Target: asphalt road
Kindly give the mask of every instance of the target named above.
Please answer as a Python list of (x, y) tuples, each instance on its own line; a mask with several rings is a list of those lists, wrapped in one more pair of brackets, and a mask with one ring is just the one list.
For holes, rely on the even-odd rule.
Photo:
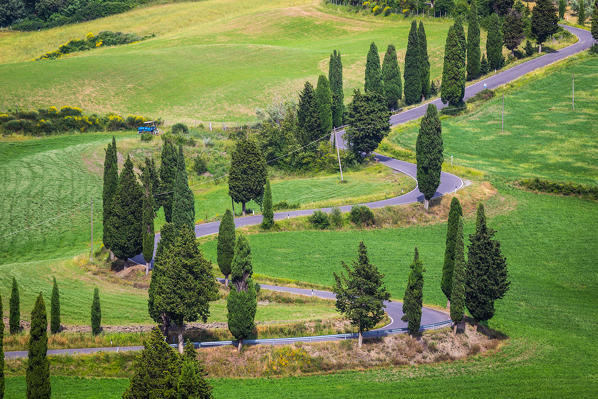
[[(466, 88), (465, 99), (470, 98), (485, 88), (493, 89), (517, 79), (525, 74), (563, 59), (591, 47), (594, 41), (589, 31), (567, 26), (562, 27), (578, 37), (578, 42), (563, 49), (542, 56), (508, 69), (471, 85)], [(380, 336), (406, 332), (406, 323), (402, 321), (402, 302), (389, 301), (384, 304), (392, 322), (385, 327), (365, 333), (364, 337)], [(337, 334), (323, 336), (270, 339), (246, 340), (245, 344), (285, 344), (295, 342), (317, 342), (355, 338), (355, 334)], [(446, 105), (437, 99), (430, 102), (394, 115), (389, 119), (392, 126), (407, 122), (424, 116), (428, 103), (434, 104), (440, 109)], [(436, 310), (424, 307), (422, 313), (422, 330), (437, 328), (451, 324), (451, 320), (447, 314)], [(363, 204), (371, 208), (378, 208), (393, 205), (410, 204), (424, 199), (417, 187), (410, 192), (397, 197)], [(141, 346), (122, 347), (90, 348), (48, 350), (48, 355), (59, 355), (88, 354), (102, 352), (139, 351)], [(375, 154), (376, 159), (383, 164), (416, 180), (416, 165), (411, 163)], [(442, 172), (440, 185), (435, 195), (437, 197), (460, 189), (464, 183), (458, 176)], [(262, 285), (262, 289), (306, 295), (313, 295), (321, 298), (334, 299), (334, 293), (325, 291), (266, 285)], [(195, 233), (199, 237), (218, 233), (219, 221), (195, 225)], [(275, 221), (292, 217), (311, 215), (315, 210), (297, 210), (293, 211), (275, 213)], [(235, 225), (238, 227), (261, 224), (262, 215), (235, 218)], [(234, 344), (231, 340), (212, 342), (196, 343), (197, 347), (220, 346)], [(7, 351), (4, 358), (21, 358), (27, 356), (27, 351)], [(131, 260), (141, 264), (145, 263), (143, 257), (139, 255)], [(344, 212), (350, 211), (352, 205), (339, 207)], [(330, 212), (332, 208), (324, 208), (323, 211)], [(156, 244), (161, 239), (157, 233)], [(338, 132), (339, 136), (344, 132)]]

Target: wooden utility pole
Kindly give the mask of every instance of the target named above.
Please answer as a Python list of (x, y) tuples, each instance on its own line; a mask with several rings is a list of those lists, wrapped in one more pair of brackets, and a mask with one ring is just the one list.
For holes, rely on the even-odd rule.
[(89, 258), (90, 262), (93, 262), (93, 198), (91, 198), (91, 209), (90, 213), (91, 219), (90, 217), (91, 223), (91, 235), (90, 256)]
[(335, 144), (337, 155), (338, 160), (339, 164), (339, 168), (341, 177), (341, 181), (343, 181), (343, 177), (342, 166), (340, 158), (340, 154), (339, 150), (337, 133), (336, 129), (333, 129), (334, 135)]

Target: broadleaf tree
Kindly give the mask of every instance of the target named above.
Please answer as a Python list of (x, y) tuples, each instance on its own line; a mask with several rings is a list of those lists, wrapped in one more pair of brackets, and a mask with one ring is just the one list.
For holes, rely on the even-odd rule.
[(250, 201), (262, 198), (267, 177), (266, 163), (262, 153), (257, 143), (250, 139), (243, 138), (238, 140), (232, 154), (228, 180), (229, 186), (229, 194), (234, 201), (242, 203), (242, 212), (246, 213), (246, 203)]
[(368, 92), (363, 94), (358, 90), (356, 90), (349, 108), (347, 119), (349, 125), (346, 131), (345, 138), (349, 148), (355, 155), (357, 160), (363, 160), (362, 154), (368, 154), (375, 150), (383, 139), (389, 133), (390, 129), (389, 121), (390, 113), (387, 108), (383, 97), (376, 92)]
[(532, 11), (531, 24), (531, 34), (536, 40), (539, 46), (537, 51), (541, 53), (542, 44), (552, 35), (558, 31), (558, 19), (556, 7), (551, 0), (538, 0)]

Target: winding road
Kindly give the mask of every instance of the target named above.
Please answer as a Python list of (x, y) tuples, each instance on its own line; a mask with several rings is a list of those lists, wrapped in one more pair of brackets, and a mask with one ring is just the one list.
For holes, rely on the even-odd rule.
[[(465, 99), (470, 98), (486, 88), (493, 89), (515, 80), (528, 73), (580, 52), (591, 47), (594, 41), (589, 31), (567, 26), (562, 27), (577, 36), (578, 40), (575, 44), (554, 52), (546, 54), (503, 71), (466, 87)], [(406, 323), (401, 320), (402, 314), (402, 302), (389, 301), (385, 303), (387, 313), (392, 322), (382, 328), (367, 332), (364, 337), (380, 336), (406, 332)], [(355, 338), (357, 334), (337, 334), (320, 336), (271, 339), (246, 340), (244, 344), (284, 344), (296, 342), (317, 342)], [(438, 98), (429, 102), (391, 116), (389, 123), (393, 126), (420, 118), (424, 115), (428, 104), (434, 104), (440, 109), (445, 106)], [(446, 313), (424, 306), (422, 313), (422, 330), (438, 328), (452, 324), (450, 318)], [(361, 204), (372, 208), (408, 204), (424, 200), (417, 187), (410, 192), (394, 198)], [(144, 348), (140, 346), (122, 347), (90, 348), (48, 350), (48, 355), (81, 354), (104, 352), (136, 351)], [(416, 180), (416, 165), (411, 163), (376, 154), (376, 160), (386, 166)], [(267, 285), (263, 284), (260, 288), (281, 292), (314, 296), (326, 299), (334, 299), (334, 293), (325, 291)], [(440, 184), (435, 195), (437, 197), (453, 192), (463, 187), (464, 183), (458, 176), (442, 172)], [(219, 221), (195, 225), (195, 234), (199, 237), (218, 233)], [(311, 215), (316, 209), (279, 212), (274, 215), (275, 220)], [(235, 218), (235, 225), (238, 227), (261, 224), (262, 215)], [(221, 346), (234, 344), (233, 340), (196, 343), (197, 347)], [(5, 358), (18, 358), (27, 356), (27, 351), (5, 351)], [(141, 254), (131, 260), (141, 264), (145, 264)], [(340, 206), (342, 212), (349, 212), (353, 205)], [(322, 208), (326, 212), (330, 212), (332, 208)], [(161, 237), (156, 234), (156, 245)], [(342, 136), (343, 131), (336, 133)]]

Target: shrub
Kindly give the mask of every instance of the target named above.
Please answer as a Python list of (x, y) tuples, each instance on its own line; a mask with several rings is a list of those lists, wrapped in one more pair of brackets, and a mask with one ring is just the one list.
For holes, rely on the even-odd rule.
[(377, 5), (372, 8), (372, 13), (373, 11), (374, 15), (378, 15), (379, 14), (383, 11), (383, 7), (382, 7), (378, 5)]
[(154, 137), (154, 135), (148, 132), (144, 132), (146, 133), (142, 133), (140, 136), (141, 141), (148, 142), (152, 141)]
[(121, 116), (114, 114), (109, 114), (107, 117), (107, 130), (113, 131), (118, 130), (124, 130), (128, 127), (125, 121)]
[(194, 160), (193, 167), (194, 172), (199, 176), (207, 172), (207, 165), (205, 160), (199, 155), (197, 155)]
[(533, 55), (535, 51), (529, 40), (527, 40), (524, 48), (526, 56), (528, 56), (529, 57)]
[(187, 134), (189, 133), (189, 129), (188, 128), (185, 124), (181, 123), (177, 123), (172, 126), (171, 131), (174, 134), (181, 134), (179, 133)]
[(126, 121), (127, 127), (133, 129), (138, 127), (142, 125), (146, 120), (147, 119), (142, 116), (134, 115), (128, 115), (126, 119)]
[(569, 196), (574, 195), (595, 200), (598, 200), (598, 186), (592, 186), (567, 182), (565, 183), (551, 181), (537, 178), (526, 179), (519, 182), (522, 186), (531, 190), (564, 195)]
[(330, 222), (327, 214), (323, 212), (320, 210), (316, 210), (313, 214), (308, 217), (308, 221), (315, 227), (319, 229), (325, 229), (329, 227), (330, 226)]
[(339, 208), (338, 207), (334, 207), (331, 212), (329, 217), (331, 225), (338, 228), (342, 227), (344, 223), (343, 222), (343, 217), (341, 212)]
[(477, 102), (478, 101), (486, 101), (494, 97), (495, 94), (493, 90), (488, 89), (484, 89), (466, 101), (469, 103)]
[(300, 207), (300, 204), (296, 203), (290, 203), (285, 200), (283, 200), (273, 205), (273, 210), (277, 211), (278, 210), (285, 210), (296, 209)]
[(361, 227), (366, 226), (371, 226), (375, 224), (375, 220), (373, 212), (366, 206), (358, 205), (352, 207), (350, 214), (350, 220), (355, 224)]
[(392, 10), (389, 6), (386, 6), (383, 11), (383, 15), (386, 16), (390, 15), (390, 14)]

